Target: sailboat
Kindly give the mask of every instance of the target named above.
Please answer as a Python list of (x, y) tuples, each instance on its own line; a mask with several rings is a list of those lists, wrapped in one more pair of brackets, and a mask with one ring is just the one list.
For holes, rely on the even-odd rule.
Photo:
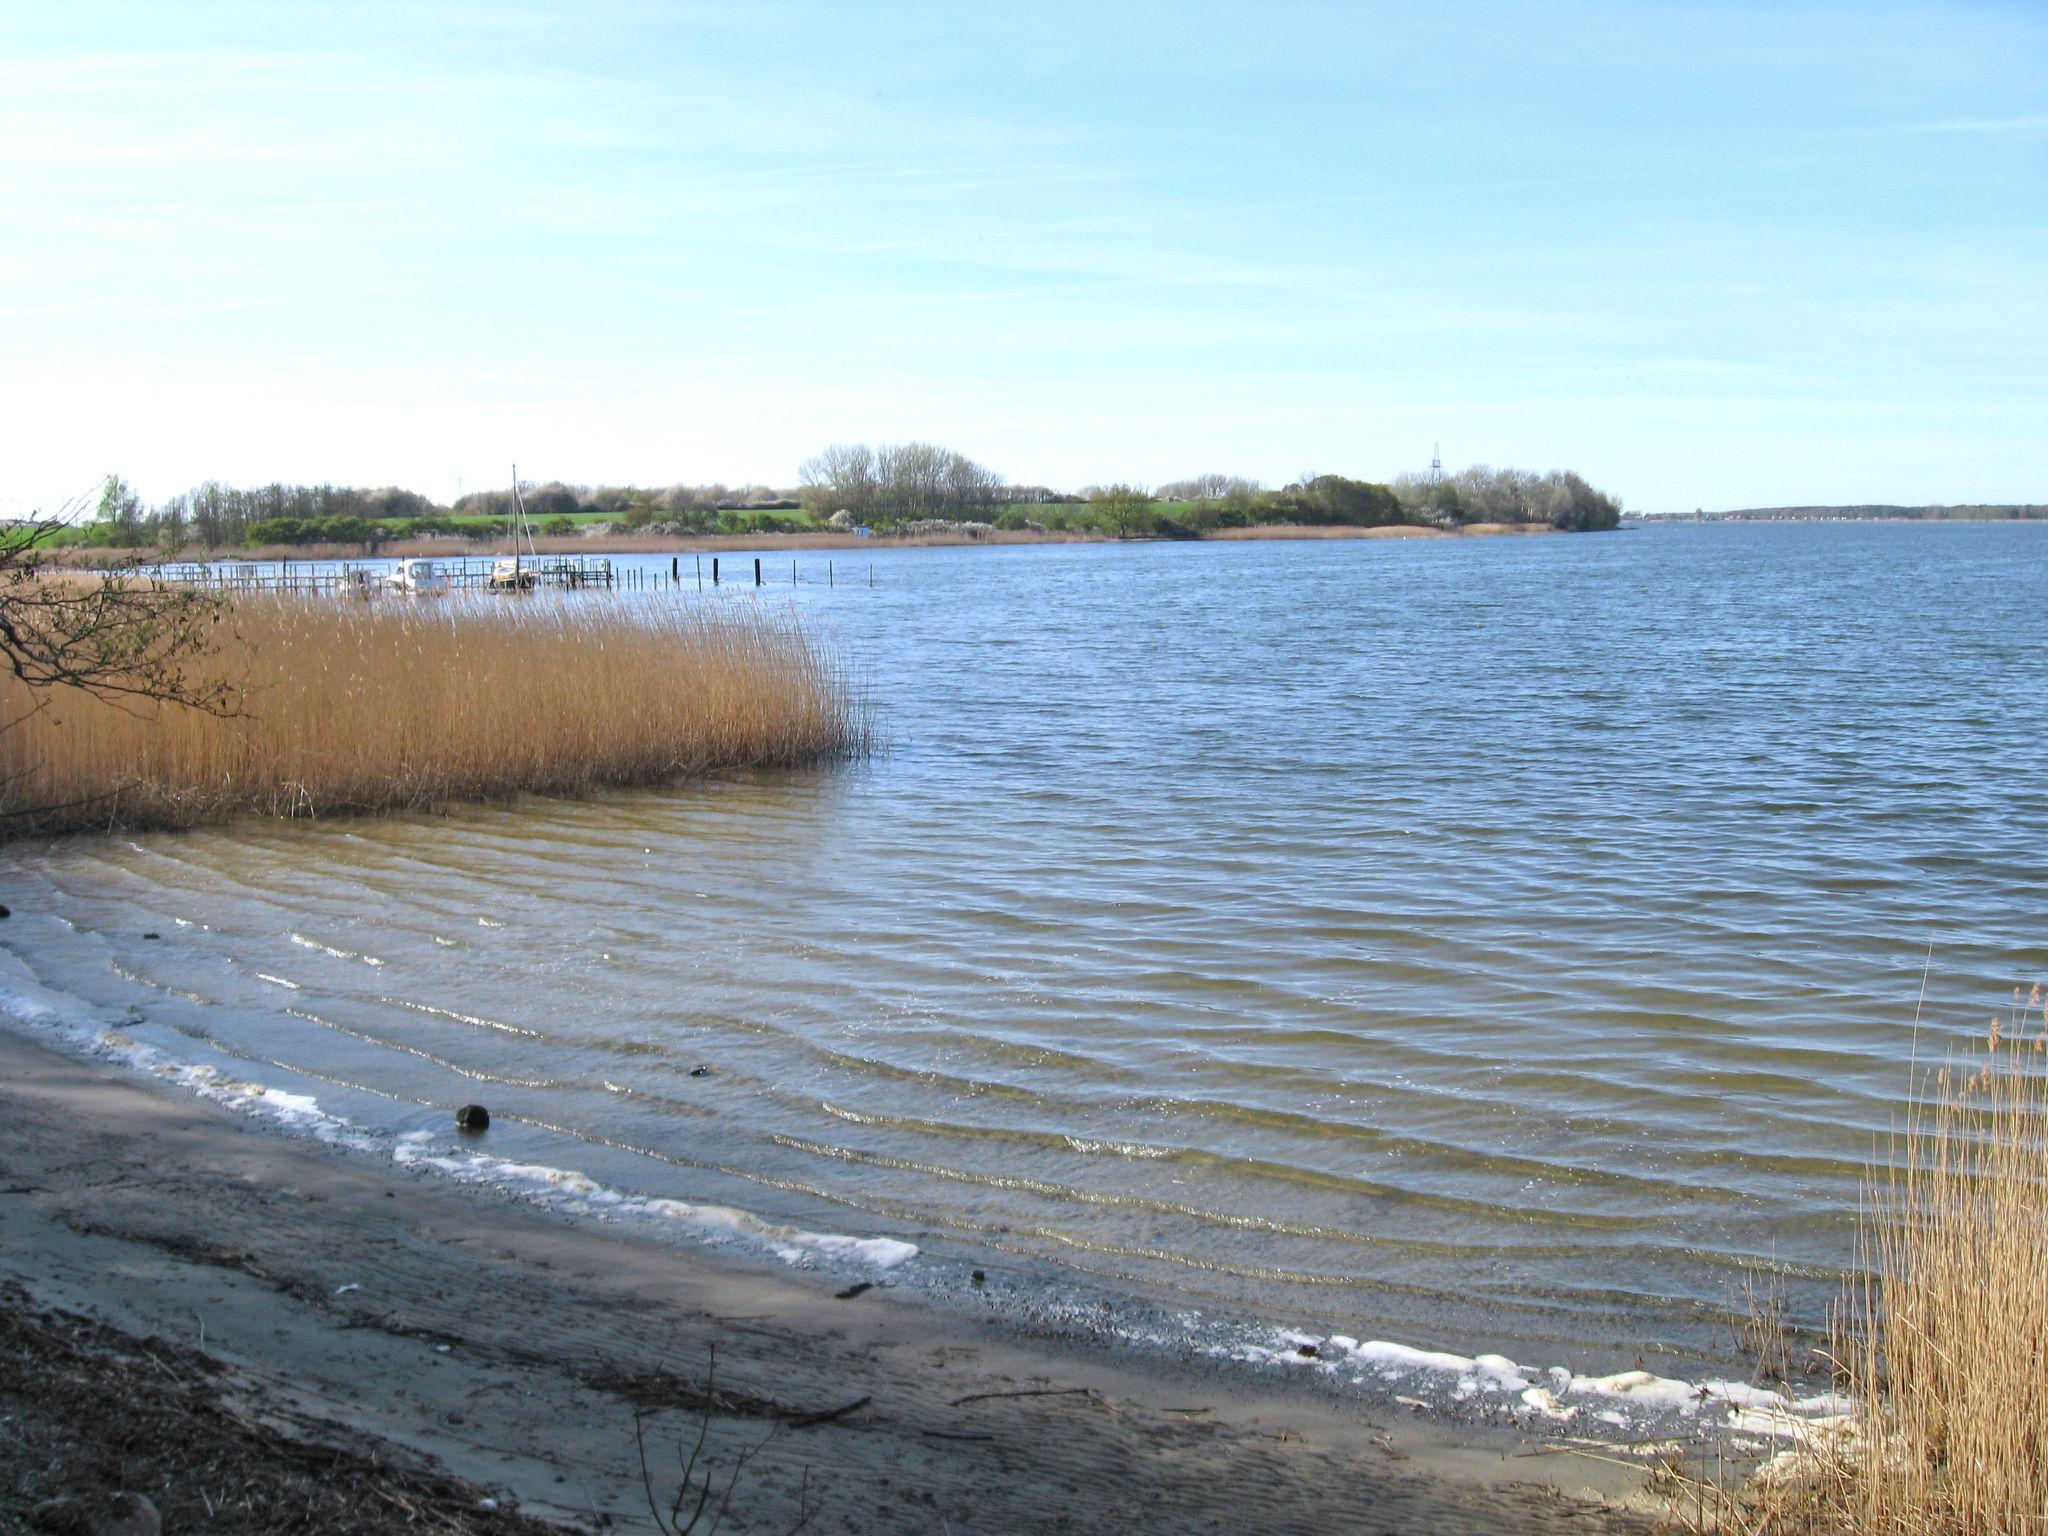
[[(524, 557), (538, 558), (531, 525), (525, 510), (515, 463), (512, 467), (512, 498), (507, 515), (507, 539), (512, 551), (511, 557), (496, 559), (487, 578), (487, 589), (496, 592), (530, 592), (538, 583), (537, 572), (523, 564)], [(526, 556), (522, 557), (518, 549), (522, 535), (526, 544)]]

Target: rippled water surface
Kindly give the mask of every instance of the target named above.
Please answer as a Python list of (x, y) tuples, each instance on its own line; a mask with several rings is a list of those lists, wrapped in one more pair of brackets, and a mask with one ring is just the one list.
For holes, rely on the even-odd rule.
[(1924, 1056), (2048, 970), (2041, 901), (2048, 807), (2039, 766), (2048, 528), (1690, 526), (1586, 537), (877, 551), (835, 556), (836, 578), (705, 599), (797, 605), (843, 650), (874, 699), (887, 750), (859, 768), (390, 821), (278, 826), (16, 849), (0, 867), (17, 908), (55, 911), (75, 929), (25, 956), (42, 981), (133, 1014), (164, 1038), (228, 1054), (374, 1128), (444, 1127), (447, 1107), (477, 1097), (499, 1114), (494, 1148), (651, 1194), (727, 1202), (826, 1230), (886, 1234), (1158, 1299), (1440, 1342), (1541, 1339), (1596, 1359), (1649, 1345), (1712, 1351), (1744, 1261), (1778, 1263), (1813, 1307), (1848, 1254), (1860, 1166), (1900, 1100), (1925, 966)]

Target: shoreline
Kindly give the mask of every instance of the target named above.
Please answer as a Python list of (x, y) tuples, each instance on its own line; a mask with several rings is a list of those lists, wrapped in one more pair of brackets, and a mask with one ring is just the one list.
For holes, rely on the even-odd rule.
[(532, 1516), (629, 1530), (648, 1525), (633, 1436), (636, 1402), (650, 1442), (666, 1448), (704, 1426), (702, 1383), (715, 1350), (717, 1399), (706, 1446), (722, 1467), (760, 1441), (737, 1486), (735, 1515), (781, 1530), (812, 1508), (812, 1530), (1025, 1531), (1069, 1528), (1350, 1530), (1366, 1522), (1438, 1536), (1643, 1529), (1645, 1472), (1577, 1455), (1543, 1454), (1540, 1439), (1332, 1398), (1247, 1372), (1132, 1353), (1107, 1356), (1050, 1334), (901, 1299), (886, 1282), (842, 1300), (825, 1275), (763, 1271), (554, 1219), (528, 1206), (286, 1137), (138, 1074), (52, 1051), (0, 1026), (0, 1274), (43, 1306), (90, 1314), (127, 1333), (204, 1351), (228, 1367), (242, 1412), (381, 1442), (424, 1456)]
[[(942, 547), (988, 547), (1366, 539), (1449, 539), (1551, 535), (1559, 531), (1548, 523), (1517, 524), (1477, 523), (1450, 528), (1406, 524), (1365, 527), (1342, 525), (1269, 524), (1242, 529), (1217, 529), (1183, 541), (1157, 536), (1125, 540), (1095, 532), (1044, 532), (996, 530), (983, 534), (918, 534), (900, 538), (825, 531), (773, 535), (545, 536), (535, 539), (539, 554), (582, 554), (594, 557), (778, 551), (876, 550)], [(161, 555), (145, 564), (314, 561), (326, 562), (405, 558), (490, 558), (501, 554), (497, 541), (439, 537), (387, 542), (373, 556), (349, 545), (300, 545), (200, 550)], [(101, 569), (136, 563), (143, 551), (66, 548), (54, 551), (52, 563), (79, 569)]]

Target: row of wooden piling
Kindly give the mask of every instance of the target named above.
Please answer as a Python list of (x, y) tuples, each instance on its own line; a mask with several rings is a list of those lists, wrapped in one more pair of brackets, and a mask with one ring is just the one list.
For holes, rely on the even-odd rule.
[[(202, 587), (225, 592), (272, 592), (302, 595), (362, 595), (382, 588), (384, 569), (345, 562), (339, 569), (322, 569), (313, 562), (302, 562), (302, 569), (293, 569), (295, 562), (283, 561), (275, 571), (231, 563), (214, 565), (192, 564), (157, 567), (146, 573), (157, 583)], [(694, 585), (697, 591), (737, 584), (761, 588), (771, 584), (763, 557), (752, 557), (750, 574), (743, 564), (737, 577), (727, 568), (731, 563), (713, 554), (707, 574), (704, 555), (695, 555), (691, 574), (682, 573), (679, 556), (672, 557), (666, 579), (656, 566), (613, 567), (603, 585), (637, 592)], [(483, 586), (489, 573), (460, 569), (451, 573), (456, 586)], [(799, 562), (791, 559), (789, 585), (802, 585)], [(836, 562), (827, 560), (827, 586), (836, 588)], [(859, 585), (875, 586), (874, 568), (870, 562)], [(569, 585), (598, 585), (593, 580)]]
[[(765, 584), (763, 558), (752, 557), (752, 585), (759, 588)], [(710, 584), (714, 587), (722, 585), (721, 556), (713, 555), (711, 559)], [(672, 585), (681, 585), (680, 556), (671, 556), (670, 580)], [(703, 591), (705, 584), (702, 554), (694, 558), (696, 586)], [(827, 560), (827, 587), (836, 587), (835, 561)], [(798, 561), (792, 558), (790, 565), (790, 585), (800, 585)], [(874, 586), (873, 565), (868, 564), (866, 586)]]

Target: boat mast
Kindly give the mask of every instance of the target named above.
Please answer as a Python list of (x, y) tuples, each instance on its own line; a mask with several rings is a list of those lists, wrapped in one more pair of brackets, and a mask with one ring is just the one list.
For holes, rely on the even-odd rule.
[(516, 562), (519, 553), (518, 548), (520, 533), (524, 533), (528, 553), (537, 556), (537, 549), (534, 542), (531, 526), (525, 511), (515, 462), (512, 466), (512, 503), (508, 511), (508, 532)]

